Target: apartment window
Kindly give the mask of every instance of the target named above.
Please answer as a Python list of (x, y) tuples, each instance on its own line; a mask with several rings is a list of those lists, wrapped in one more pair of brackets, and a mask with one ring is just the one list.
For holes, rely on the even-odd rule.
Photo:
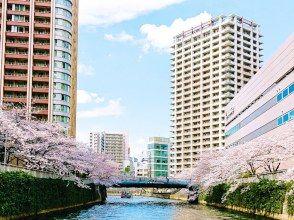
[(63, 83), (54, 83), (54, 89), (61, 90), (68, 92), (70, 91), (70, 86)]
[(20, 21), (24, 22), (26, 20), (25, 17), (26, 16), (20, 15), (12, 15), (12, 21)]
[(70, 109), (68, 106), (62, 105), (58, 105), (54, 104), (53, 107), (54, 111), (65, 112), (65, 113), (69, 113)]
[(57, 25), (63, 26), (64, 27), (71, 28), (72, 26), (72, 25), (69, 21), (62, 19), (57, 18), (55, 21)]
[(63, 47), (70, 50), (71, 48), (71, 44), (69, 42), (57, 39), (56, 41), (55, 39), (55, 45), (59, 47)]
[(54, 94), (54, 100), (59, 101), (63, 101), (69, 103), (70, 101), (70, 97), (68, 95), (60, 94)]
[(55, 32), (56, 36), (60, 36), (66, 38), (71, 39), (71, 34), (68, 32), (64, 30), (58, 29), (57, 28)]
[(53, 117), (53, 121), (55, 122), (59, 122), (68, 123), (69, 122), (69, 118), (64, 116), (58, 116), (54, 115)]
[(17, 26), (11, 26), (11, 32), (15, 32), (24, 33), (25, 31), (25, 27)]
[(68, 53), (63, 51), (55, 50), (55, 56), (58, 57), (63, 58), (67, 60), (70, 60), (71, 59), (71, 55)]
[(56, 8), (56, 14), (61, 15), (68, 18), (71, 18), (72, 16), (71, 12), (68, 11), (68, 10), (60, 8)]
[(11, 7), (16, 11), (26, 11), (26, 7), (27, 6), (23, 5), (16, 4)]
[(56, 71), (54, 73), (54, 78), (59, 79), (65, 80), (66, 81), (70, 81), (71, 78), (69, 74), (68, 76), (68, 74)]
[(71, 66), (70, 64), (63, 62), (59, 61), (55, 61), (54, 66), (58, 68), (62, 68), (68, 70), (70, 70)]
[(64, 5), (68, 7), (72, 7), (72, 4), (70, 0), (57, 0), (57, 4), (59, 4)]

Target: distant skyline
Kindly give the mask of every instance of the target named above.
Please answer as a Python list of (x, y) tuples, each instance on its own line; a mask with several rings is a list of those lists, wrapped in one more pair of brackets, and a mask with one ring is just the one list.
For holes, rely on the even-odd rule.
[(152, 136), (170, 137), (170, 56), (168, 52), (169, 45), (174, 35), (180, 32), (216, 16), (222, 15), (237, 14), (258, 23), (264, 36), (263, 41), (263, 60), (266, 61), (288, 36), (294, 32), (294, 28), (291, 23), (294, 19), (294, 2), (290, 0), (277, 1), (271, 0), (248, 1), (226, 0), (207, 0), (203, 1), (187, 0), (128, 0), (118, 1), (114, 0), (81, 0), (80, 6), (79, 53), (78, 94), (78, 113), (77, 130), (78, 140), (87, 142), (91, 131), (123, 132), (128, 133), (131, 150), (131, 156), (139, 156), (141, 151), (147, 147), (148, 138)]

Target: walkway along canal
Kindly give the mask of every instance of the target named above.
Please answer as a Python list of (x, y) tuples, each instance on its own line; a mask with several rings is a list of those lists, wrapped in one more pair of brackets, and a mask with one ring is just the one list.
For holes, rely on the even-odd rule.
[(80, 210), (77, 210), (70, 213), (63, 213), (45, 218), (41, 219), (48, 220), (83, 220), (81, 219), (101, 220), (105, 219), (110, 220), (172, 220), (210, 220), (227, 219), (225, 220), (236, 219), (246, 220), (253, 219), (268, 219), (266, 218), (253, 216), (235, 212), (231, 212), (201, 205), (191, 205), (186, 202), (174, 200), (145, 197), (136, 196), (130, 199), (123, 199), (118, 196), (109, 196), (106, 203), (101, 205), (95, 205), (91, 207)]

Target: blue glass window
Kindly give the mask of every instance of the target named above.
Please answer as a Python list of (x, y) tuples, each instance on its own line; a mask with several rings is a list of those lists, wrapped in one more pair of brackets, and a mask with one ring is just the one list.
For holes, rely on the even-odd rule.
[(282, 100), (283, 97), (281, 92), (279, 95), (278, 93), (277, 100), (278, 102)]
[(290, 120), (294, 119), (294, 110), (292, 110), (289, 114), (289, 120)]
[(284, 91), (283, 89), (283, 98), (287, 97), (289, 93), (288, 94), (288, 89), (287, 87)]
[(290, 93), (294, 92), (294, 82), (289, 88), (289, 93)]
[(283, 118), (281, 117), (279, 117), (277, 121), (277, 122), (278, 125), (282, 125), (283, 123)]
[(289, 119), (289, 114), (285, 114), (283, 117), (283, 121), (284, 123), (288, 121)]

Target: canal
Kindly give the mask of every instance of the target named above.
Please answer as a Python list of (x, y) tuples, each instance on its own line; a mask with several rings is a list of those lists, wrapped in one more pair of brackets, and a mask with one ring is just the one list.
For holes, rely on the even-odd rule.
[(220, 219), (224, 220), (235, 219), (240, 219), (244, 220), (253, 219), (267, 219), (238, 213), (236, 212), (230, 212), (200, 205), (191, 205), (185, 202), (164, 199), (145, 197), (134, 197), (130, 199), (122, 199), (117, 196), (109, 196), (106, 203), (102, 205), (96, 205), (82, 210), (78, 210), (71, 213), (60, 214), (57, 216), (42, 218), (48, 220), (80, 220), (84, 219), (89, 220), (103, 219), (112, 220), (142, 220), (146, 219), (155, 220), (215, 220)]

